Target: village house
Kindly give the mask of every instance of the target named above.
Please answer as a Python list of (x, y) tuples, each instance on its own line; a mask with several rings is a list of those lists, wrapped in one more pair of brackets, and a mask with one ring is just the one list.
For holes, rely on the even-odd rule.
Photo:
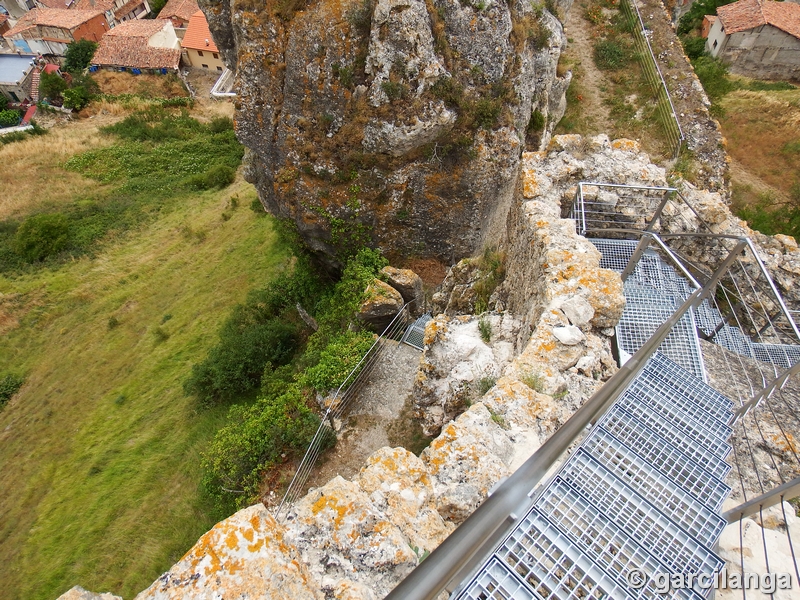
[(178, 70), (181, 56), (180, 44), (171, 21), (164, 19), (155, 19), (151, 20), (137, 20), (121, 23), (103, 36), (92, 60), (92, 65), (99, 68), (130, 69), (134, 72), (143, 71), (174, 72)]
[(767, 0), (739, 0), (738, 2), (717, 8), (717, 19), (708, 19), (706, 50), (730, 66), (731, 72), (760, 79), (789, 79), (800, 80), (800, 4)]
[(84, 39), (99, 41), (110, 28), (102, 11), (96, 10), (83, 10), (45, 9), (37, 8), (30, 11), (17, 21), (16, 25), (2, 35), (9, 47), (27, 54), (34, 54), (64, 56), (69, 43)]
[(219, 72), (224, 71), (225, 66), (220, 57), (219, 51), (211, 35), (206, 18), (202, 11), (198, 10), (192, 15), (181, 45), (184, 52), (184, 61), (188, 66)]
[(200, 10), (196, 0), (168, 0), (158, 15), (158, 19), (170, 19), (175, 27), (176, 33), (180, 39), (183, 39), (189, 22), (193, 14)]
[(148, 0), (71, 0), (70, 9), (85, 10), (92, 9), (103, 10), (109, 23), (110, 27), (114, 27), (120, 23), (132, 20), (143, 19), (147, 17), (151, 10)]
[(31, 99), (31, 83), (33, 74), (36, 69), (36, 57), (31, 55), (0, 54), (0, 93), (9, 101), (16, 103)]

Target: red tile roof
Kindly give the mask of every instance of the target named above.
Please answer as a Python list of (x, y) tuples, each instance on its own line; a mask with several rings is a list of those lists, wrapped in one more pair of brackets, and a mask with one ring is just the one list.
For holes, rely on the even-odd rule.
[(130, 0), (114, 11), (115, 17), (121, 18), (132, 12), (135, 8), (143, 4), (143, 0)]
[(71, 7), (74, 11), (75, 9), (84, 10), (93, 9), (106, 11), (115, 9), (115, 4), (114, 0), (77, 0)]
[(92, 60), (94, 65), (150, 69), (159, 69), (164, 68), (177, 69), (179, 64), (181, 52), (179, 48), (168, 48), (152, 47), (148, 45), (149, 38), (163, 29), (167, 24), (171, 25), (171, 21), (160, 19), (154, 20), (133, 20), (122, 23), (105, 34), (101, 40)]
[(195, 13), (200, 10), (196, 0), (168, 0), (158, 15), (158, 18), (163, 19), (175, 17), (188, 22)]
[(730, 34), (751, 29), (768, 24), (784, 31), (795, 37), (800, 38), (800, 5), (792, 2), (777, 2), (769, 0), (740, 0), (737, 2), (717, 8), (717, 14), (722, 22), (725, 33)]
[(67, 10), (68, 6), (68, 0), (39, 0), (39, 2), (48, 8)]
[(12, 36), (39, 25), (53, 27), (70, 30), (75, 28), (97, 16), (104, 13), (98, 10), (88, 10), (44, 9), (37, 8), (31, 10), (18, 20), (15, 26), (3, 35), (6, 36)]
[(215, 52), (219, 51), (213, 39), (205, 16), (199, 9), (191, 17), (181, 45), (185, 48), (206, 51)]

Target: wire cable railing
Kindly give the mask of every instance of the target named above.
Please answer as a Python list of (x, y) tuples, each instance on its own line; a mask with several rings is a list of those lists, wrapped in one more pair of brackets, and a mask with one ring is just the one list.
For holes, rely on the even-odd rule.
[(275, 513), (275, 518), (279, 521), (285, 519), (289, 506), (306, 492), (306, 485), (321, 454), (336, 442), (337, 425), (369, 378), (370, 374), (380, 358), (389, 340), (398, 342), (405, 330), (411, 307), (416, 301), (412, 300), (403, 306), (334, 393), (325, 401), (327, 408), (313, 437)]

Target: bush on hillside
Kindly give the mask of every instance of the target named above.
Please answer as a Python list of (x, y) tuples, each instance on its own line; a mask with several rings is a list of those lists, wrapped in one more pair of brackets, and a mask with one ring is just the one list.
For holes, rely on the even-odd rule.
[(694, 60), (705, 54), (705, 49), (706, 39), (701, 37), (689, 36), (685, 36), (682, 41), (686, 55), (690, 60)]
[(68, 219), (63, 214), (39, 214), (30, 217), (23, 222), (17, 231), (14, 238), (14, 248), (17, 254), (30, 262), (40, 261), (57, 254), (67, 248), (70, 240), (70, 228)]
[(594, 50), (594, 60), (597, 67), (602, 70), (616, 70), (621, 68), (628, 63), (628, 55), (624, 48), (619, 44), (612, 40), (602, 40), (595, 45)]
[(236, 170), (224, 164), (219, 164), (213, 166), (204, 173), (194, 175), (188, 178), (186, 184), (190, 189), (202, 190), (221, 189), (226, 187), (235, 181)]
[(66, 81), (56, 73), (41, 73), (40, 77), (39, 92), (39, 97), (43, 99), (48, 99), (51, 101), (60, 101), (63, 93), (68, 88)]
[(8, 373), (1, 377), (0, 378), (0, 407), (6, 404), (10, 399), (22, 386), (25, 380), (24, 378), (11, 373)]
[(91, 61), (98, 46), (97, 42), (86, 39), (70, 42), (67, 46), (65, 54), (64, 70), (71, 73), (77, 73), (82, 71), (91, 65)]
[(20, 116), (19, 111), (11, 109), (7, 110), (0, 110), (0, 128), (11, 127), (17, 126), (20, 121)]
[(201, 403), (208, 406), (231, 399), (258, 387), (267, 364), (284, 365), (291, 359), (298, 342), (298, 331), (295, 326), (272, 318), (264, 323), (253, 322), (245, 307), (240, 306), (226, 322), (220, 335), (220, 342), (212, 348), (204, 361), (193, 366), (191, 375), (184, 384), (184, 391), (197, 397)]

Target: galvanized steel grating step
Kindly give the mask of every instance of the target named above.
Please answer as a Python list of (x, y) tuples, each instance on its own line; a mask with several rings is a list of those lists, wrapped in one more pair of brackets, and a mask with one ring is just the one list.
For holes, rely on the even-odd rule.
[(556, 476), (556, 480), (561, 479), (570, 485), (608, 518), (616, 523), (644, 547), (650, 548), (671, 571), (676, 573), (713, 574), (723, 566), (724, 562), (705, 546), (679, 527), (628, 486), (620, 481), (583, 449), (579, 447)]
[(424, 334), (426, 324), (433, 319), (430, 314), (426, 313), (415, 320), (407, 329), (401, 340), (401, 343), (405, 343), (420, 350), (424, 350)]
[[(727, 462), (717, 459), (698, 463), (676, 446), (674, 437), (668, 440), (645, 426), (619, 406), (614, 406), (597, 425), (631, 448), (642, 458), (715, 511), (719, 511), (731, 488), (723, 481), (732, 467)], [(684, 444), (693, 445), (684, 438)], [(701, 460), (706, 457), (698, 456)]]
[(493, 557), (483, 568), (465, 590), (458, 596), (458, 600), (540, 600), (539, 596), (535, 594), (510, 571), (499, 559)]
[(502, 560), (529, 585), (534, 592), (544, 600), (555, 599), (566, 600), (616, 598), (623, 599), (628, 597), (625, 590), (585, 555), (579, 551), (561, 531), (535, 512), (529, 512), (495, 552), (495, 556)]
[[(643, 374), (631, 383), (618, 401), (619, 405), (638, 417), (645, 407), (654, 413), (671, 428), (678, 429), (696, 444), (704, 447), (706, 451), (720, 459), (725, 459), (730, 452), (730, 447), (727, 442), (731, 433), (730, 427), (711, 416), (699, 410), (677, 394), (667, 398), (660, 389), (649, 380), (647, 374)], [(663, 431), (665, 427), (659, 427), (657, 431)], [(651, 422), (645, 421), (646, 425), (651, 426)]]
[(788, 368), (800, 361), (800, 346), (781, 344), (770, 344), (754, 343), (750, 346), (754, 358), (761, 361), (777, 365), (784, 368)]
[[(548, 520), (565, 533), (598, 565), (623, 585), (627, 584), (630, 573), (635, 570), (642, 570), (650, 576), (668, 571), (657, 558), (639, 544), (616, 524), (610, 521), (593, 505), (562, 480), (558, 480), (548, 487), (545, 493), (537, 499), (536, 504), (532, 511), (539, 513), (541, 519)], [(640, 589), (629, 589), (628, 592), (632, 597), (642, 599), (660, 599), (664, 597), (653, 589), (653, 582), (649, 581), (648, 585)], [(684, 590), (675, 594), (676, 598), (688, 599), (699, 597), (692, 591)]]
[(600, 267), (616, 271), (621, 273), (625, 269), (637, 246), (638, 241), (594, 239), (589, 240), (601, 253)]
[(674, 390), (711, 414), (724, 423), (729, 424), (733, 418), (732, 410), (734, 405), (732, 401), (704, 382), (686, 376), (685, 370), (668, 358), (656, 352), (650, 359), (643, 370), (650, 377), (659, 381), (663, 384)]
[(644, 497), (654, 506), (706, 546), (713, 546), (727, 522), (707, 508), (704, 504), (639, 457), (636, 453), (601, 428), (596, 428), (582, 445), (592, 456), (618, 478)]

